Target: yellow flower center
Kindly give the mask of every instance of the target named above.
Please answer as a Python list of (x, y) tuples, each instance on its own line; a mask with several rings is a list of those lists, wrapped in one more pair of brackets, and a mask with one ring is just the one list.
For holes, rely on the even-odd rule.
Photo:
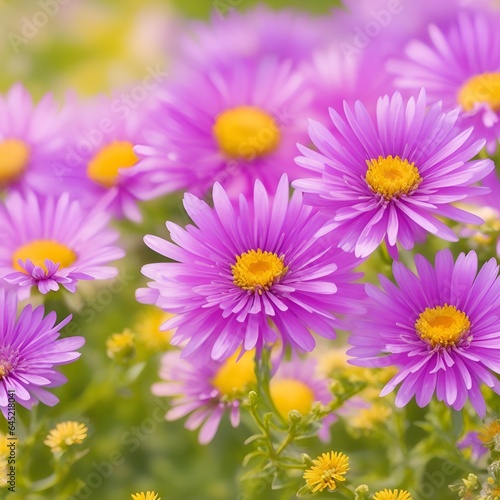
[(471, 326), (470, 321), (467, 315), (454, 307), (446, 304), (443, 306), (437, 306), (433, 308), (426, 308), (419, 316), (415, 324), (415, 328), (420, 338), (430, 344), (433, 348), (437, 346), (446, 347), (455, 346), (463, 336), (468, 334)]
[(245, 290), (257, 291), (261, 295), (264, 290), (268, 290), (273, 284), (285, 275), (288, 269), (284, 264), (284, 257), (280, 257), (275, 253), (265, 251), (252, 249), (236, 257), (236, 264), (231, 266), (234, 283), (239, 287)]
[(458, 101), (465, 111), (471, 111), (477, 103), (483, 103), (487, 104), (495, 111), (500, 111), (500, 72), (493, 72), (476, 75), (467, 80), (460, 89), (458, 95)]
[(18, 260), (26, 261), (28, 258), (36, 265), (47, 271), (45, 264), (45, 260), (47, 259), (60, 264), (60, 268), (70, 267), (74, 263), (77, 258), (76, 253), (65, 245), (53, 240), (35, 240), (21, 246), (14, 252), (13, 259), (13, 268), (24, 273), (24, 269), (19, 265)]
[(9, 374), (12, 369), (12, 366), (10, 362), (6, 361), (0, 361), (0, 380)]
[(392, 490), (384, 489), (384, 490), (376, 492), (373, 497), (373, 500), (413, 500), (409, 492), (405, 490), (396, 490), (398, 489)]
[(133, 167), (139, 160), (133, 151), (133, 144), (125, 141), (114, 141), (100, 150), (90, 161), (87, 168), (87, 174), (90, 179), (106, 188), (110, 188), (116, 185), (120, 168), (121, 169)]
[(26, 168), (29, 160), (30, 152), (29, 147), (22, 141), (15, 139), (8, 139), (0, 142), (0, 187), (5, 186), (16, 180), (22, 175)]
[(273, 117), (268, 113), (256, 107), (250, 106), (239, 106), (225, 111), (218, 115), (213, 126), (213, 133), (221, 151), (228, 157), (248, 161), (270, 154), (279, 146), (281, 134)]
[(414, 164), (402, 159), (398, 156), (394, 157), (390, 155), (386, 157), (379, 156), (378, 159), (374, 159), (367, 161), (368, 168), (365, 179), (372, 192), (382, 195), (386, 200), (390, 200), (394, 198), (399, 198), (414, 191), (420, 184), (423, 180)]
[(239, 353), (237, 353), (227, 359), (220, 367), (212, 380), (212, 385), (224, 396), (235, 398), (243, 395), (248, 391), (250, 386), (256, 383), (256, 379), (254, 363), (255, 351), (248, 351), (237, 361)]
[(284, 379), (272, 379), (270, 383), (270, 393), (274, 404), (279, 414), (286, 420), (290, 411), (295, 410), (299, 411), (302, 415), (308, 414), (314, 401), (314, 394), (310, 387), (305, 383), (299, 380), (283, 378)]
[(313, 461), (313, 466), (306, 470), (303, 476), (307, 485), (312, 492), (323, 491), (324, 489), (333, 490), (337, 487), (336, 483), (346, 481), (344, 476), (349, 469), (349, 458), (341, 452), (329, 452), (323, 454)]

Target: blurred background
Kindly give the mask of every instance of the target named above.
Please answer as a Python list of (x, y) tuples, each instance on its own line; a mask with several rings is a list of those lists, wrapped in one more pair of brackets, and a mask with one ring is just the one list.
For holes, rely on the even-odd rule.
[(23, 81), (36, 97), (50, 90), (61, 96), (68, 87), (76, 89), (80, 94), (86, 95), (133, 83), (144, 76), (148, 65), (161, 65), (163, 70), (168, 68), (168, 52), (179, 33), (183, 31), (182, 19), (207, 19), (212, 15), (222, 15), (231, 9), (245, 10), (260, 2), (276, 8), (290, 7), (304, 9), (317, 13), (325, 13), (338, 3), (334, 0), (270, 0), (266, 2), (251, 0), (114, 0), (0, 0), (0, 20), (3, 34), (0, 41), (0, 53), (2, 60), (2, 71), (0, 75), (0, 91), (4, 92), (16, 81)]

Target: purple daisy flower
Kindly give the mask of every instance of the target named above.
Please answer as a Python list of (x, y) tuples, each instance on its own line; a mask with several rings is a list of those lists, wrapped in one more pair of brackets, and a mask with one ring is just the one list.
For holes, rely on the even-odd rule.
[(267, 58), (255, 64), (240, 62), (224, 69), (182, 73), (180, 80), (171, 81), (159, 95), (160, 106), (154, 114), (157, 123), (146, 134), (145, 144), (135, 148), (136, 153), (142, 158), (138, 165), (148, 171), (156, 172), (155, 180), (166, 193), (181, 189), (203, 196), (217, 180), (227, 189), (231, 197), (251, 193), (255, 179), (259, 178), (267, 188), (275, 186), (283, 171), (295, 178), (300, 170), (293, 163), (297, 141), (306, 139), (305, 127), (311, 95), (304, 86), (302, 75), (293, 70), (291, 61), (280, 63), (275, 59)]
[(108, 211), (117, 217), (125, 217), (140, 223), (141, 215), (137, 207), (137, 201), (151, 199), (159, 195), (158, 187), (151, 179), (153, 173), (137, 165), (139, 160), (133, 149), (135, 145), (142, 142), (142, 133), (153, 105), (152, 96), (138, 107), (127, 107), (119, 98), (111, 99), (101, 96), (92, 102), (75, 106), (73, 112), (79, 124), (70, 135), (63, 161), (52, 161), (52, 169), (65, 191), (70, 192), (73, 198), (77, 199), (86, 207), (92, 207), (102, 199), (108, 200)]
[(29, 409), (39, 401), (48, 406), (54, 406), (60, 400), (45, 389), (63, 385), (68, 380), (53, 367), (72, 362), (81, 355), (75, 351), (85, 343), (84, 337), (75, 337), (58, 339), (61, 329), (70, 321), (71, 315), (56, 326), (56, 315), (53, 311), (44, 317), (44, 309), (41, 305), (34, 310), (30, 304), (22, 310), (17, 321), (17, 298), (15, 293), (8, 293), (0, 287), (0, 409), (7, 419), (9, 399), (12, 395), (17, 403)]
[(160, 254), (175, 261), (147, 265), (142, 269), (143, 274), (154, 280), (148, 284), (150, 288), (138, 290), (137, 297), (140, 302), (153, 303), (176, 316), (162, 325), (164, 329), (177, 328), (172, 343), (177, 345), (189, 339), (184, 349), (184, 357), (198, 351), (204, 357), (222, 361), (242, 346), (244, 350), (261, 349), (266, 344), (274, 344), (279, 331), (284, 344), (310, 352), (316, 345), (310, 330), (324, 337), (333, 338), (340, 322), (333, 314), (359, 310), (357, 302), (363, 295), (362, 285), (350, 283), (362, 275), (351, 271), (360, 261), (337, 248), (330, 238), (314, 236), (325, 222), (322, 216), (303, 204), (302, 195), (296, 192), (289, 201), (289, 182), (283, 175), (272, 201), (260, 181), (255, 182), (253, 203), (241, 195), (238, 205), (232, 204), (227, 194), (218, 183), (213, 188), (214, 209), (190, 193), (184, 199), (185, 209), (195, 224), (183, 229), (171, 222), (167, 223), (173, 243), (151, 235), (145, 237), (146, 244)]
[(5, 96), (0, 95), (0, 189), (16, 190), (28, 188), (40, 193), (54, 192), (54, 183), (48, 167), (54, 159), (59, 158), (63, 150), (65, 129), (68, 124), (68, 114), (59, 112), (58, 107), (51, 94), (46, 94), (38, 104), (34, 106), (31, 94), (19, 83), (13, 86)]
[(478, 271), (478, 260), (475, 252), (461, 253), (455, 263), (451, 251), (447, 249), (437, 252), (434, 267), (421, 255), (414, 256), (418, 277), (400, 263), (393, 262), (394, 285), (387, 277), (379, 276), (382, 289), (370, 284), (365, 285), (368, 295), (367, 312), (363, 319), (355, 323), (349, 342), (353, 347), (347, 353), (355, 358), (350, 363), (365, 367), (397, 366), (399, 371), (382, 390), (381, 396), (388, 394), (401, 384), (396, 397), (396, 407), (405, 406), (414, 396), (418, 405), (424, 408), (433, 396), (459, 411), (468, 398), (479, 415), (484, 416), (487, 409), (480, 389), (483, 383), (500, 394), (500, 383), (495, 374), (500, 373), (498, 317), (500, 313), (500, 280), (498, 276), (499, 267), (495, 259), (491, 259)]
[[(288, 422), (288, 415), (291, 410), (296, 410), (305, 416), (311, 411), (314, 402), (319, 402), (327, 406), (332, 400), (332, 395), (328, 387), (328, 379), (318, 373), (317, 360), (313, 358), (302, 358), (295, 355), (292, 360), (283, 362), (279, 365), (269, 384), (270, 394), (275, 407), (282, 419)], [(329, 441), (330, 435), (330, 426), (336, 419), (336, 415), (330, 414), (323, 419), (321, 428), (318, 432), (318, 437), (323, 441)]]
[(24, 197), (17, 193), (12, 193), (0, 207), (0, 233), (2, 237), (2, 245), (0, 249), (0, 277), (10, 283), (20, 286), (20, 297), (27, 297), (31, 286), (37, 286), (40, 292), (44, 294), (63, 286), (71, 292), (75, 292), (77, 280), (107, 279), (115, 277), (118, 270), (105, 264), (124, 256), (123, 250), (113, 246), (118, 237), (117, 233), (107, 228), (109, 219), (102, 207), (97, 206), (94, 211), (88, 212), (83, 210), (77, 201), (71, 201), (67, 193), (58, 198), (47, 197), (41, 200), (32, 193), (27, 193)]
[(329, 27), (323, 18), (309, 16), (307, 13), (288, 9), (273, 11), (262, 4), (253, 9), (242, 13), (237, 10), (233, 10), (225, 16), (221, 16), (221, 12), (215, 12), (210, 23), (192, 23), (188, 30), (188, 35), (181, 38), (179, 46), (174, 52), (178, 54), (177, 61), (181, 65), (185, 64), (202, 68), (229, 67), (242, 61), (255, 62), (271, 56), (281, 61), (290, 60), (296, 65), (310, 58), (313, 51), (323, 43), (329, 32)]
[(305, 192), (305, 202), (319, 207), (331, 218), (320, 233), (339, 229), (339, 247), (360, 257), (368, 256), (385, 240), (393, 256), (397, 255), (396, 241), (408, 250), (412, 248), (416, 239), (425, 231), (449, 241), (458, 241), (456, 234), (436, 217), (445, 217), (465, 223), (481, 224), (483, 219), (451, 205), (456, 201), (486, 193), (489, 189), (472, 185), (494, 170), (492, 160), (469, 161), (484, 147), (484, 141), (477, 141), (471, 137), (472, 129), (457, 129), (458, 109), (445, 113), (439, 102), (428, 107), (425, 93), (422, 89), (417, 99), (411, 98), (405, 103), (399, 93), (378, 99), (376, 120), (372, 119), (363, 104), (358, 101), (353, 109), (346, 104), (344, 108), (345, 119), (331, 108), (330, 114), (335, 130), (335, 136), (319, 123), (312, 121), (309, 127), (309, 134), (318, 151), (298, 146), (303, 155), (296, 160), (300, 166), (317, 173), (317, 177), (295, 181), (293, 186)]
[(248, 396), (249, 391), (256, 388), (256, 381), (254, 362), (254, 352), (247, 352), (238, 360), (236, 354), (222, 362), (211, 361), (200, 363), (194, 361), (182, 359), (178, 351), (165, 354), (162, 360), (160, 375), (163, 381), (153, 385), (152, 390), (154, 395), (171, 397), (172, 408), (167, 413), (165, 418), (170, 421), (189, 415), (184, 426), (191, 431), (200, 428), (199, 441), (203, 445), (209, 443), (215, 435), (224, 414), (229, 413), (231, 425), (237, 427), (240, 421), (240, 405), (242, 400)]
[(397, 74), (395, 85), (401, 88), (416, 90), (425, 86), (430, 99), (434, 101), (441, 100), (448, 109), (460, 105), (462, 112), (462, 124), (464, 128), (474, 126), (474, 133), (477, 138), (485, 138), (489, 153), (495, 152), (497, 141), (500, 137), (500, 33), (498, 29), (500, 14), (488, 10), (487, 12), (460, 13), (453, 24), (443, 29), (431, 24), (429, 29), (430, 43), (419, 40), (410, 41), (406, 49), (406, 60), (391, 61), (388, 66), (389, 70)]

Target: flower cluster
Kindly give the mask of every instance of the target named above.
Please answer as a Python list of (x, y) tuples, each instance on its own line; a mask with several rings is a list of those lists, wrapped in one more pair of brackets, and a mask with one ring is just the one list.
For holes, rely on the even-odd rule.
[[(37, 402), (53, 407), (59, 400), (50, 390), (68, 381), (57, 367), (76, 361), (86, 340), (62, 332), (72, 315), (56, 325), (56, 311), (80, 312), (98, 296), (98, 279), (109, 283), (120, 274), (113, 262), (123, 258), (143, 274), (126, 288), (136, 313), (123, 301), (120, 317), (99, 344), (120, 396), (129, 393), (125, 386), (147, 373), (146, 364), (160, 361), (159, 380), (151, 386), (152, 395), (167, 399), (166, 421), (185, 419), (185, 428), (198, 431), (199, 444), (211, 443), (227, 417), (233, 429), (250, 422), (257, 430), (246, 442), (254, 447), (243, 462), (255, 466), (245, 477), (269, 480), (274, 490), (293, 486), (302, 495), (334, 490), (362, 500), (409, 500), (421, 494), (416, 476), (426, 474), (434, 458), (427, 450), (454, 447), (438, 457), (466, 471), (465, 459), (486, 470), (486, 455), (491, 459), (484, 484), (473, 474), (451, 488), (464, 498), (495, 498), (499, 491), (500, 407), (494, 399), (500, 392), (500, 308), (499, 245), (500, 181), (497, 175), (500, 152), (500, 13), (492, 0), (389, 3), (381, 0), (345, 0), (345, 7), (318, 18), (290, 9), (275, 12), (263, 6), (186, 26), (169, 56), (172, 71), (132, 107), (119, 91), (82, 100), (69, 93), (62, 107), (48, 93), (37, 104), (22, 83), (14, 83), (0, 99), (0, 409), (8, 422), (13, 400), (30, 411)], [(339, 451), (323, 452), (314, 460), (296, 450), (312, 436), (348, 451), (351, 439), (376, 440), (389, 431), (398, 437), (383, 442), (394, 469), (393, 483), (374, 481), (375, 493), (365, 484), (351, 485), (349, 456)], [(77, 451), (88, 435), (88, 426), (75, 420), (65, 420), (50, 431), (45, 440), (57, 465), (55, 475), (32, 486), (47, 490), (86, 450)], [(414, 447), (426, 457), (418, 460), (402, 445), (418, 419), (418, 432), (431, 434), (439, 421), (452, 438), (427, 437)], [(157, 492), (132, 493), (133, 500), (157, 500)], [(4, 434), (0, 434), (0, 474), (5, 471)], [(353, 477), (362, 457), (352, 453)], [(87, 408), (89, 396), (84, 392), (80, 408)], [(184, 197), (175, 211), (176, 193)]]

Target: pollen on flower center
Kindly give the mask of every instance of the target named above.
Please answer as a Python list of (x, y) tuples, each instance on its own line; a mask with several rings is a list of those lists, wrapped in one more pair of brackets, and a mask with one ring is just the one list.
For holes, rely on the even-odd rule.
[(76, 261), (77, 257), (76, 253), (65, 245), (53, 240), (34, 240), (19, 247), (13, 254), (13, 266), (17, 271), (26, 272), (20, 265), (18, 261), (21, 260), (25, 262), (28, 258), (32, 261), (34, 265), (38, 266), (47, 271), (45, 260), (48, 259), (55, 263), (59, 263), (61, 268), (69, 267)]
[(87, 169), (87, 175), (90, 179), (106, 188), (110, 188), (116, 185), (118, 177), (119, 170), (132, 167), (139, 161), (133, 150), (133, 144), (126, 141), (114, 141), (97, 152), (95, 156), (89, 161)]
[(0, 360), (0, 380), (6, 376), (10, 375), (9, 374), (12, 370), (12, 365), (10, 362), (6, 361)]
[(227, 359), (218, 370), (212, 380), (212, 384), (222, 395), (230, 397), (236, 397), (244, 394), (248, 391), (248, 387), (256, 383), (256, 379), (254, 363), (255, 351), (246, 351), (238, 361), (239, 352)]
[(0, 347), (0, 381), (3, 378), (8, 376), (13, 370), (17, 364), (18, 360), (18, 352), (14, 351), (7, 347)]
[(389, 155), (386, 157), (380, 156), (376, 159), (368, 160), (367, 163), (368, 169), (366, 173), (365, 179), (372, 192), (382, 195), (386, 200), (390, 200), (394, 198), (399, 198), (414, 191), (420, 184), (423, 180), (414, 164), (402, 159), (398, 156)]
[(470, 111), (474, 108), (476, 104), (483, 103), (487, 104), (495, 111), (500, 111), (500, 72), (494, 72), (490, 73), (485, 73), (473, 76), (464, 83), (460, 89), (458, 95), (458, 102), (466, 111)]
[(284, 265), (284, 257), (280, 257), (275, 253), (265, 251), (252, 249), (236, 257), (236, 264), (231, 266), (234, 283), (239, 287), (245, 290), (257, 291), (261, 295), (264, 290), (268, 290), (273, 284), (285, 275), (289, 268)]
[(8, 139), (0, 142), (0, 187), (4, 186), (18, 179), (22, 175), (26, 168), (29, 160), (30, 151), (28, 146), (22, 141), (15, 139)]
[(299, 380), (283, 378), (284, 379), (272, 379), (269, 386), (270, 394), (277, 411), (286, 420), (290, 411), (295, 410), (299, 411), (303, 416), (310, 412), (314, 399), (314, 394), (311, 388), (305, 383)]
[(213, 133), (221, 151), (228, 157), (250, 161), (273, 152), (279, 146), (281, 135), (273, 116), (257, 107), (249, 106), (239, 106), (225, 111), (218, 115), (213, 126)]
[(467, 315), (453, 306), (445, 304), (444, 306), (437, 306), (433, 308), (426, 308), (419, 316), (415, 324), (415, 328), (421, 339), (430, 344), (433, 348), (437, 346), (446, 347), (455, 346), (459, 340), (469, 333), (471, 324)]

